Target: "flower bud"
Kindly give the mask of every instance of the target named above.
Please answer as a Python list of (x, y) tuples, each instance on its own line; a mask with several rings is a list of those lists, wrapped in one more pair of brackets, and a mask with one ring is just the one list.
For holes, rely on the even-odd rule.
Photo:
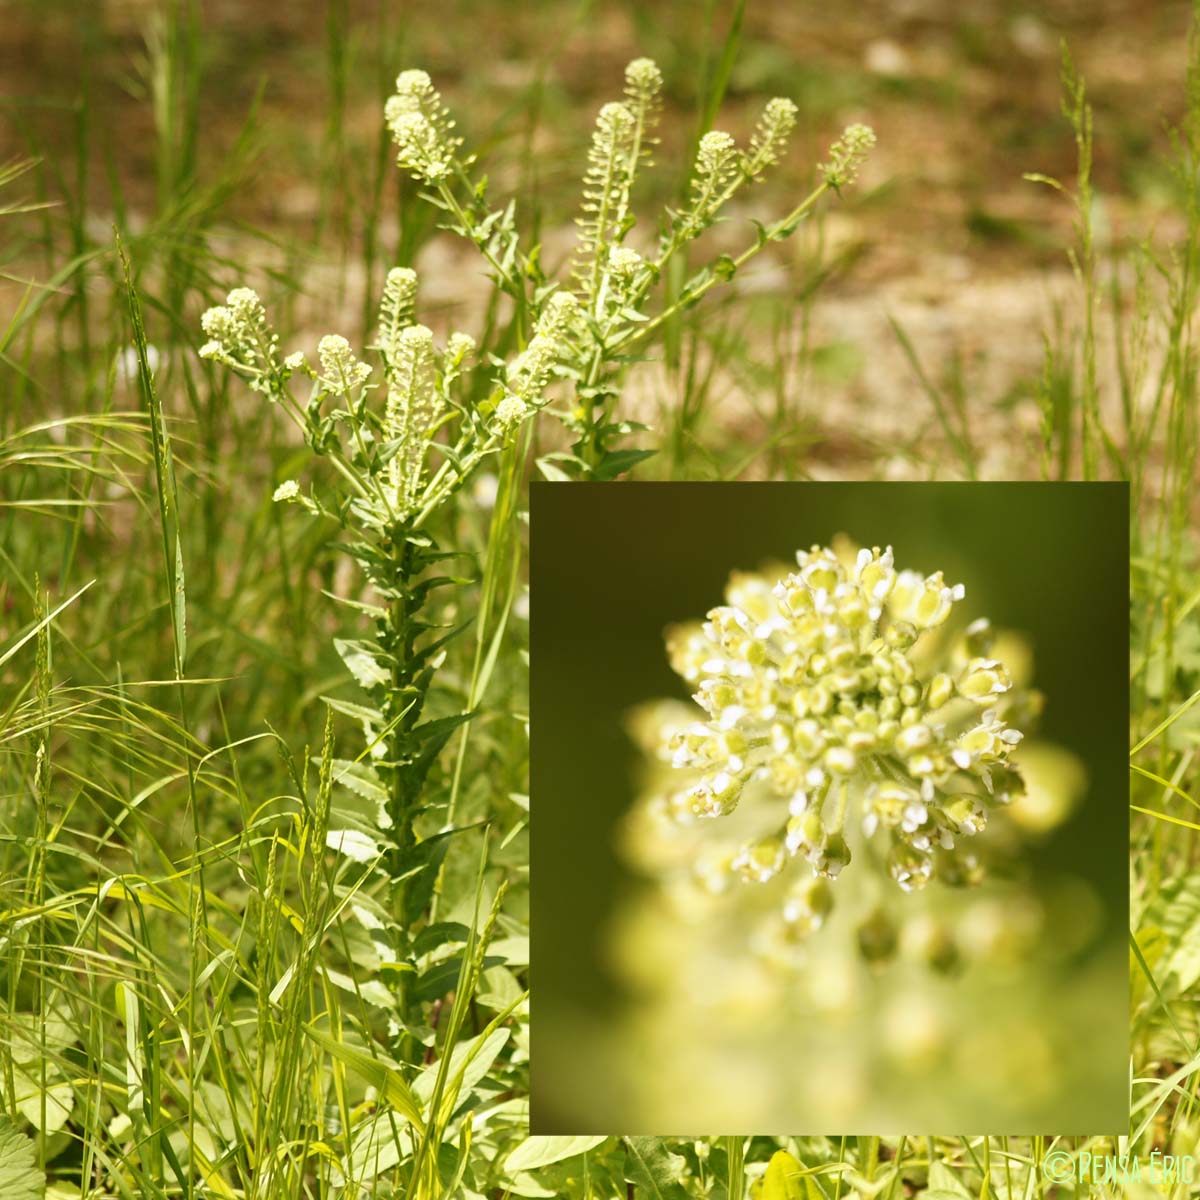
[(958, 832), (967, 836), (973, 836), (983, 831), (987, 823), (987, 811), (975, 796), (963, 795), (950, 798), (943, 803), (943, 812)]
[(785, 860), (784, 845), (778, 838), (768, 837), (743, 847), (733, 860), (732, 866), (746, 881), (763, 883), (774, 877), (782, 867)]
[(992, 697), (1009, 691), (1012, 685), (1005, 668), (998, 661), (979, 658), (972, 660), (956, 682), (959, 694), (965, 698), (981, 703), (990, 702)]
[(935, 710), (942, 707), (952, 696), (954, 692), (954, 681), (949, 674), (942, 672), (937, 675), (931, 680), (927, 694), (927, 702), (930, 709)]
[(894, 838), (888, 857), (888, 867), (890, 875), (902, 890), (910, 892), (922, 889), (928, 882), (933, 872), (933, 862), (930, 856), (917, 850), (906, 842)]

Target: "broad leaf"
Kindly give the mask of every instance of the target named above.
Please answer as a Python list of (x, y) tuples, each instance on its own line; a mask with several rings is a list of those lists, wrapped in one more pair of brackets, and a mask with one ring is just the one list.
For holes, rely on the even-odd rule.
[(423, 1117), (419, 1106), (398, 1065), (382, 1057), (375, 1057), (364, 1049), (338, 1040), (326, 1032), (309, 1025), (304, 1025), (305, 1032), (318, 1046), (353, 1070), (377, 1091), (394, 1108), (416, 1126), (419, 1130), (423, 1129)]
[(377, 686), (387, 685), (390, 680), (390, 673), (380, 665), (375, 657), (376, 649), (369, 643), (334, 638), (334, 645), (344, 664), (360, 685), (368, 691)]
[(687, 1200), (687, 1192), (681, 1183), (687, 1160), (668, 1150), (663, 1139), (655, 1137), (630, 1137), (625, 1139), (627, 1147), (625, 1180), (637, 1187), (639, 1196), (649, 1200)]
[(33, 1143), (19, 1133), (7, 1118), (0, 1117), (0, 1195), (6, 1200), (42, 1200), (45, 1194), (45, 1176), (36, 1168)]
[(805, 1200), (803, 1168), (796, 1158), (785, 1151), (780, 1150), (773, 1155), (768, 1165), (759, 1195), (761, 1200)]
[(594, 1148), (607, 1140), (605, 1136), (529, 1136), (512, 1151), (505, 1160), (505, 1171), (513, 1173), (535, 1169), (581, 1154)]

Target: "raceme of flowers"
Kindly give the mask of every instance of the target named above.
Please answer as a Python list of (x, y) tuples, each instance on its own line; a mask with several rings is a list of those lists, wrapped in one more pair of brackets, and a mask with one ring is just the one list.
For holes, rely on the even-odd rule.
[(1004, 664), (989, 655), (994, 635), (987, 620), (978, 620), (950, 639), (943, 628), (965, 589), (947, 583), (940, 572), (926, 576), (894, 567), (892, 548), (860, 549), (852, 560), (824, 547), (798, 552), (798, 569), (775, 581), (758, 574), (733, 574), (726, 591), (726, 604), (710, 611), (705, 622), (672, 630), (667, 638), (671, 667), (694, 689), (695, 719), (662, 728), (659, 753), (677, 782), (652, 794), (643, 807), (660, 829), (722, 819), (744, 804), (779, 812), (774, 829), (693, 866), (705, 890), (718, 893), (743, 882), (763, 883), (789, 872), (794, 878), (781, 915), (790, 932), (802, 937), (820, 927), (834, 903), (830, 884), (851, 861), (847, 821), (859, 821), (864, 846), (878, 846), (890, 877), (905, 892), (923, 888), (932, 878), (957, 887), (978, 881), (983, 870), (970, 842), (986, 825), (989, 812), (1023, 793), (1023, 782), (1010, 757), (1024, 735), (1010, 720), (1036, 716), (1040, 696), (1014, 688)]
[[(475, 342), (467, 333), (453, 332), (439, 350), (431, 330), (413, 319), (417, 278), (410, 268), (394, 268), (387, 276), (380, 304), (376, 351), (382, 367), (382, 381), (370, 363), (360, 360), (345, 337), (328, 333), (318, 342), (316, 366), (301, 351), (280, 357), (279, 342), (258, 295), (248, 287), (233, 288), (224, 304), (210, 308), (202, 315), (202, 327), (209, 340), (200, 348), (201, 357), (227, 365), (247, 380), (250, 387), (287, 408), (318, 452), (339, 455), (338, 425), (346, 428), (347, 459), (361, 491), (373, 496), (384, 520), (402, 519), (420, 511), (426, 504), (426, 459), (441, 425), (460, 417), (457, 443), (448, 447), (461, 472), (465, 461), (487, 453), (511, 436), (511, 428), (544, 402), (544, 393), (565, 354), (579, 304), (568, 291), (550, 295), (528, 347), (500, 370), (494, 395), (470, 413), (455, 398), (452, 389), (475, 355)], [(276, 499), (311, 504), (294, 481), (286, 481), (276, 490)], [(294, 379), (308, 379), (311, 389), (303, 409), (290, 393)], [(382, 403), (372, 406), (367, 399), (376, 389), (385, 392)]]
[(711, 288), (729, 281), (762, 247), (790, 236), (824, 192), (851, 184), (876, 139), (868, 126), (850, 125), (829, 149), (829, 161), (817, 167), (818, 185), (780, 221), (758, 226), (753, 242), (737, 256), (721, 255), (689, 276), (656, 306), (653, 294), (685, 247), (716, 222), (723, 207), (745, 187), (758, 183), (782, 159), (797, 122), (798, 107), (786, 97), (768, 101), (745, 147), (726, 131), (709, 130), (699, 138), (684, 202), (655, 220), (656, 235), (642, 236), (639, 249), (627, 244), (637, 236), (632, 192), (641, 169), (652, 165), (664, 78), (653, 60), (638, 57), (626, 66), (622, 98), (602, 105), (596, 117), (583, 178), (576, 245), (557, 288), (547, 276), (539, 246), (525, 248), (517, 223), (516, 202), (492, 206), (486, 176), (480, 177), (443, 99), (425, 70), (402, 71), (384, 111), (400, 168), (424, 186), (423, 198), (446, 214), (443, 226), (472, 242), (485, 260), (493, 282), (514, 301), (514, 322), (523, 351), (507, 369), (494, 411), (499, 425), (512, 430), (547, 405), (546, 385), (558, 377), (573, 394), (556, 414), (576, 437), (570, 452), (554, 451), (541, 462), (543, 474), (610, 478), (624, 471), (640, 452), (616, 451), (614, 443), (637, 428), (616, 414), (622, 372), (665, 320), (697, 303)]

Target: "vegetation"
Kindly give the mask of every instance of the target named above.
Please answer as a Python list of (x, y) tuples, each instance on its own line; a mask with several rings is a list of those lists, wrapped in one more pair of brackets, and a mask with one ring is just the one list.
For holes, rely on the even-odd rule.
[[(802, 476), (809, 470), (789, 392), (814, 353), (805, 333), (819, 289), (840, 262), (813, 216), (850, 183), (871, 139), (857, 124), (839, 137), (801, 196), (728, 251), (716, 211), (780, 158), (795, 112), (771, 100), (757, 133), (738, 142), (712, 131), (737, 58), (743, 5), (700, 59), (697, 128), (671, 185), (654, 183), (668, 216), (640, 241), (630, 191), (649, 150), (660, 85), (644, 59), (629, 68), (625, 101), (601, 111), (588, 164), (580, 239), (564, 254), (549, 249), (574, 200), (552, 211), (537, 182), (535, 85), (504, 135), (523, 148), (510, 203), (495, 209), (427, 75), (401, 74), (375, 154), (351, 155), (347, 99), (353, 85), (347, 7), (331, 3), (323, 42), (327, 93), (311, 243), (247, 229), (238, 195), (265, 156), (256, 100), (213, 168), (205, 145), (206, 37), (198, 5), (165, 4), (146, 25), (133, 79), (153, 184), (125, 189), (86, 68), (65, 143), (32, 142), (0, 172), (0, 242), (8, 312), (0, 321), (0, 602), (6, 618), (0, 638), (0, 1195), (61, 1197), (536, 1196), (787, 1197), (1044, 1195), (1048, 1156), (1115, 1153), (1117, 1129), (1088, 1138), (862, 1137), (553, 1138), (529, 1136), (527, 597), (522, 583), (526, 485), (533, 464), (551, 478)], [(1200, 42), (1192, 42), (1185, 117), (1163, 146), (1176, 223), (1112, 254), (1095, 224), (1092, 117), (1079, 73), (1064, 71), (1080, 170), (1038, 198), (1076, 204), (1076, 297), (1046, 338), (1044, 371), (1026, 390), (1039, 400), (1045, 475), (1131, 481), (1132, 1078), (1129, 1152), (1194, 1150), (1200, 1073), (1200, 887), (1195, 882), (1195, 743), (1199, 707), (1195, 315), (1200, 248)], [(945, 438), (911, 460), (926, 475), (988, 474), (968, 388), (936, 383), (924, 377)], [(448, 266), (421, 279), (432, 329), (417, 324), (412, 262), (443, 243), (436, 220), (475, 244), (491, 276), (481, 295)], [(777, 264), (791, 234), (804, 275), (766, 319), (741, 270), (753, 255)], [(753, 375), (764, 423), (732, 437), (716, 413), (725, 374)], [(381, 20), (377, 127), (403, 53), (400, 32)], [(637, 379), (658, 369), (667, 385), (651, 419), (635, 404)], [(85, 64), (105, 37), (93, 15), (77, 14)], [(309, 363), (309, 329), (337, 322), (367, 346), (328, 334)], [(472, 334), (440, 337), (447, 303)], [(335, 247), (330, 278), (314, 267), (313, 244)], [(409, 175), (395, 204), (394, 152)], [(297, 333), (277, 342), (266, 312)], [(777, 344), (748, 346), (751, 323)]]

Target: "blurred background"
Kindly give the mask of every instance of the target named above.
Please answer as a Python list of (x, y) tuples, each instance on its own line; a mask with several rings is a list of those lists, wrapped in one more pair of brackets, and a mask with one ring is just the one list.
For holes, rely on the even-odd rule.
[[(690, 1128), (682, 1115), (716, 1102), (727, 1127), (819, 1128), (942, 1127), (957, 1111), (960, 1126), (994, 1133), (1117, 1127), (1127, 1091), (1128, 818), (1124, 734), (1128, 719), (1128, 489), (1122, 484), (644, 483), (622, 487), (534, 485), (531, 519), (532, 798), (537, 814), (532, 837), (532, 964), (538, 987), (533, 1039), (534, 1127), (539, 1132), (602, 1131), (606, 1120), (625, 1120), (637, 1130)], [(720, 602), (729, 572), (792, 563), (795, 549), (828, 544), (841, 532), (861, 545), (894, 545), (897, 570), (940, 571), (967, 591), (950, 620), (959, 627), (981, 616), (1027, 640), (1034, 685), (1047, 697), (1043, 719), (1014, 760), (1032, 762), (1041, 742), (1071, 752), (1087, 778), (1070, 817), (1022, 849), (1031, 891), (1046, 913), (1019, 968), (934, 982), (899, 965), (846, 986), (843, 1015), (808, 1028), (815, 1044), (867, 1046), (897, 1019), (856, 994), (855, 988), (944, 1006), (947, 1030), (965, 1017), (985, 1028), (1006, 1006), (1023, 1005), (1019, 1028), (1056, 1048), (1070, 1043), (1082, 1057), (1060, 1052), (1055, 1095), (1010, 1085), (999, 1066), (980, 1069), (1010, 1105), (968, 1095), (952, 1069), (911, 1099), (908, 1118), (899, 1117), (894, 1090), (904, 1071), (871, 1078), (871, 1098), (788, 1095), (788, 1083), (810, 1074), (779, 1040), (764, 1063), (761, 1045), (731, 1035), (746, 1019), (766, 1037), (794, 998), (789, 984), (756, 1016), (710, 1015), (705, 1038), (712, 1055), (701, 1067), (669, 1049), (714, 993), (739, 975), (753, 992), (754, 958), (747, 946), (714, 949), (703, 934), (659, 913), (641, 878), (621, 860), (618, 823), (639, 791), (641, 755), (626, 733), (631, 710), (651, 699), (687, 700), (688, 689), (667, 664), (662, 634), (667, 625), (698, 620)], [(901, 926), (917, 912), (968, 925), (980, 896), (934, 885), (908, 897), (886, 882), (881, 902)], [(828, 969), (833, 995), (851, 973), (855, 922), (846, 917), (813, 934), (814, 957), (794, 983), (801, 988)], [(833, 886), (836, 914), (868, 868), (853, 862)], [(1015, 912), (1028, 900), (1024, 890), (983, 887), (984, 897)], [(709, 961), (707, 983), (689, 992), (688, 956)], [(934, 1064), (919, 1057), (903, 1067), (929, 1071)], [(653, 979), (657, 963), (671, 980)]]
[[(636, 54), (656, 57), (667, 80), (660, 169), (639, 186), (647, 210), (678, 195), (690, 146), (721, 94), (717, 125), (744, 136), (768, 95), (793, 97), (802, 115), (791, 155), (753, 202), (772, 214), (802, 192), (830, 141), (848, 121), (870, 121), (880, 138), (860, 188), (826, 215), (817, 238), (794, 239), (742, 281), (756, 296), (747, 321), (706, 323), (720, 363), (703, 420), (684, 428), (667, 464), (675, 471), (913, 475), (948, 463), (943, 425), (888, 319), (894, 317), (910, 337), (929, 380), (952, 405), (970, 393), (981, 474), (1027, 477), (1037, 468), (1021, 444), (1037, 434), (1032, 393), (1042, 359), (1041, 329), (1073, 285), (1062, 251), (1073, 217), (1068, 198), (1021, 178), (1026, 171), (1072, 180), (1076, 146), (1059, 109), (1059, 40), (1069, 43), (1096, 110), (1099, 237), (1117, 243), (1151, 224), (1168, 235), (1178, 186), (1160, 156), (1162, 123), (1181, 114), (1187, 0), (1067, 0), (1025, 5), (999, 0), (871, 0), (851, 6), (686, 0), (504, 4), (467, 0), (431, 5), (342, 0), (271, 6), (228, 0), (6, 0), (0, 36), (4, 65), (0, 160), (34, 158), (36, 167), (4, 191), (2, 203), (47, 205), (4, 225), (0, 311), (17, 310), (28, 278), (64, 279), (62, 249), (86, 264), (61, 295), (67, 328), (107, 275), (114, 222), (139, 242), (137, 260), (179, 281), (163, 290), (164, 320), (192, 322), (206, 299), (251, 272), (276, 303), (295, 296), (292, 325), (359, 333), (386, 266), (413, 261), (423, 270), (426, 320), (466, 324), (483, 291), (474, 251), (435, 231), (433, 215), (395, 169), (379, 115), (398, 69), (419, 64), (431, 72), (499, 194), (519, 194), (521, 223), (542, 232), (551, 266), (567, 254), (591, 119), (601, 103), (619, 92), (622, 66)], [(648, 367), (630, 385), (645, 416), (676, 402), (681, 386), (670, 372)], [(754, 209), (740, 209), (727, 232), (743, 241)], [(804, 303), (817, 278), (826, 285), (811, 315)]]

